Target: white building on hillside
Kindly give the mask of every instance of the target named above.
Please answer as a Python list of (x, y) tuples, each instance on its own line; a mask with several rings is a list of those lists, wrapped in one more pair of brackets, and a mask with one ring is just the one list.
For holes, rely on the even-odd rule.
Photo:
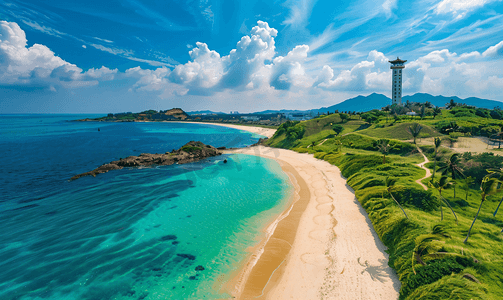
[(390, 68), (393, 70), (392, 75), (392, 104), (402, 105), (402, 69), (406, 68), (405, 67), (404, 64), (407, 60), (400, 60), (397, 56), (397, 58), (398, 59), (388, 62), (392, 64)]

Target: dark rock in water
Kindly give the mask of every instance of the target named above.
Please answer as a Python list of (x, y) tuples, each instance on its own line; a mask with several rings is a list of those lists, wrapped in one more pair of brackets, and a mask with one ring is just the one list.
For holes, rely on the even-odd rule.
[(202, 271), (206, 269), (201, 265), (198, 265), (197, 267), (196, 265), (195, 271)]
[(174, 235), (167, 235), (162, 237), (161, 238), (162, 241), (176, 240), (178, 238)]
[(196, 276), (190, 276), (189, 279), (192, 280), (197, 280)]
[(177, 256), (184, 258), (186, 258), (190, 260), (194, 260), (197, 258), (193, 255), (187, 254), (177, 254)]
[(176, 245), (180, 243), (178, 241), (174, 241), (173, 240), (172, 245)]
[(73, 176), (70, 180), (74, 180), (86, 176), (92, 176), (94, 177), (98, 174), (106, 173), (108, 171), (121, 169), (125, 167), (135, 167), (159, 165), (183, 164), (198, 161), (210, 157), (221, 155), (222, 153), (212, 146), (203, 144), (202, 142), (197, 142), (191, 141), (183, 146), (178, 150), (173, 150), (171, 153), (167, 152), (164, 154), (153, 154), (143, 153), (138, 156), (132, 156), (105, 164), (91, 171)]
[(161, 268), (154, 268), (151, 270), (156, 271), (161, 271)]
[(223, 159), (225, 160), (222, 162), (227, 163), (227, 159)]

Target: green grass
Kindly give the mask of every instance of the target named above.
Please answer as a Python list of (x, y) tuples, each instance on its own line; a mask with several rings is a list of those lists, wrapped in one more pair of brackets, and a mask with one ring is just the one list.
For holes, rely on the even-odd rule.
[(321, 131), (327, 130), (331, 130), (331, 126), (334, 124), (339, 124), (341, 121), (341, 117), (340, 119), (339, 114), (330, 114), (332, 115), (323, 116), (304, 122), (303, 121), (306, 132), (305, 130), (305, 135), (308, 136), (318, 133)]
[[(470, 188), (468, 197), (465, 201), (465, 192), (458, 184), (455, 199), (452, 188), (441, 193), (449, 202), (458, 216), (460, 225), (456, 225), (454, 217), (448, 208), (444, 207), (444, 220), (440, 220), (440, 200), (438, 192), (431, 188), (426, 191), (414, 181), (425, 177), (425, 171), (414, 165), (423, 161), (423, 157), (417, 152), (412, 144), (400, 140), (411, 138), (405, 130), (411, 123), (403, 122), (388, 127), (363, 129), (361, 121), (353, 120), (343, 124), (346, 135), (336, 138), (325, 122), (337, 115), (333, 115), (322, 118), (317, 123), (318, 127), (310, 121), (297, 123), (293, 126), (305, 129), (302, 136), (297, 138), (288, 138), (285, 132), (276, 135), (266, 142), (271, 146), (287, 148), (300, 152), (312, 153), (317, 158), (325, 160), (339, 167), (347, 182), (355, 191), (355, 195), (366, 211), (379, 237), (388, 248), (390, 266), (395, 269), (402, 284), (400, 295), (400, 299), (414, 300), (419, 299), (500, 299), (503, 294), (503, 236), (500, 232), (503, 227), (503, 208), (495, 218), (492, 214), (503, 194), (490, 197), (485, 202), (467, 243), (463, 243), (480, 203), (480, 190)], [(425, 266), (412, 259), (414, 251), (423, 237), (434, 236), (426, 245), (438, 247), (437, 252), (444, 252), (449, 254), (433, 256), (423, 255)], [(385, 190), (384, 181), (387, 176), (396, 177), (397, 181), (392, 190), (392, 194), (404, 208), (410, 219), (406, 219), (401, 211)], [(390, 140), (391, 149), (384, 165), (382, 154), (376, 151), (376, 141), (380, 138), (396, 138)], [(427, 134), (438, 135), (431, 125), (450, 116), (420, 121), (424, 125)], [(432, 146), (422, 146), (423, 151), (431, 160), (433, 153)], [(442, 147), (439, 156), (445, 158), (449, 156), (453, 150)], [(448, 233), (448, 237), (433, 234), (439, 228)], [(339, 139), (343, 145), (340, 152), (336, 146)], [(426, 178), (422, 181), (426, 186), (431, 178)], [(473, 282), (467, 278), (475, 278), (481, 283)], [(329, 139), (322, 145), (318, 144), (325, 139)]]
[[(360, 134), (364, 134), (373, 137), (404, 140), (411, 140), (412, 136), (407, 132), (408, 127), (414, 123), (404, 122), (406, 123), (400, 123), (393, 125), (389, 124), (385, 127), (381, 128), (376, 128), (375, 125), (370, 128), (363, 130), (359, 131)], [(439, 132), (430, 126), (422, 123), (421, 137), (425, 138), (430, 137), (436, 137), (443, 136)]]

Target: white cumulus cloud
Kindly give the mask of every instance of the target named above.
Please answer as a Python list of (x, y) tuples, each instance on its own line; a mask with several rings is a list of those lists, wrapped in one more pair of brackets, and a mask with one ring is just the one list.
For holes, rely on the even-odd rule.
[(243, 88), (251, 82), (252, 77), (264, 64), (267, 60), (272, 60), (275, 54), (275, 43), (274, 38), (277, 34), (277, 30), (270, 27), (266, 22), (258, 21), (257, 26), (253, 27), (249, 36), (243, 36), (234, 49), (227, 56), (222, 56), (214, 50), (210, 50), (207, 44), (199, 42), (196, 43), (196, 47), (189, 52), (191, 60), (185, 64), (176, 66), (174, 70), (169, 74), (169, 78), (172, 82), (186, 86), (192, 94), (206, 94), (225, 89)]
[(485, 57), (494, 57), (503, 56), (503, 41), (501, 41), (501, 42), (495, 45), (490, 47), (485, 51), (481, 54)]
[[(12, 22), (0, 21), (0, 84), (15, 85), (29, 85), (46, 86), (53, 90), (55, 85), (59, 84), (68, 87), (92, 85), (97, 84), (96, 80), (111, 80), (118, 70), (111, 70), (105, 67), (98, 69), (92, 69), (86, 72), (76, 66), (65, 61), (59, 57), (45, 45), (35, 44), (31, 47), (27, 47), (27, 41), (25, 32), (21, 29), (17, 23)], [(81, 83), (74, 83), (79, 80)]]
[(489, 3), (497, 1), (502, 1), (500, 0), (442, 0), (435, 8), (435, 13), (440, 14), (451, 13), (457, 17), (455, 18), (460, 18), (464, 17), (467, 13), (485, 5)]

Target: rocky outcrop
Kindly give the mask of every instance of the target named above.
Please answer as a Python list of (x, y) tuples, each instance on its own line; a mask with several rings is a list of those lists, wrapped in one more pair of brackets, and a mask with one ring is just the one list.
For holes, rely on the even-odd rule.
[(157, 165), (162, 165), (183, 164), (197, 161), (209, 157), (221, 155), (222, 153), (212, 146), (203, 144), (204, 143), (191, 141), (177, 150), (163, 154), (150, 154), (144, 153), (138, 156), (132, 156), (105, 164), (91, 171), (73, 176), (70, 180), (74, 180), (86, 176), (94, 176), (113, 170), (123, 169), (125, 167), (137, 167)]
[(164, 115), (171, 116), (177, 119), (184, 120), (185, 120), (189, 118), (189, 115), (184, 112), (181, 108), (174, 108), (164, 112)]

